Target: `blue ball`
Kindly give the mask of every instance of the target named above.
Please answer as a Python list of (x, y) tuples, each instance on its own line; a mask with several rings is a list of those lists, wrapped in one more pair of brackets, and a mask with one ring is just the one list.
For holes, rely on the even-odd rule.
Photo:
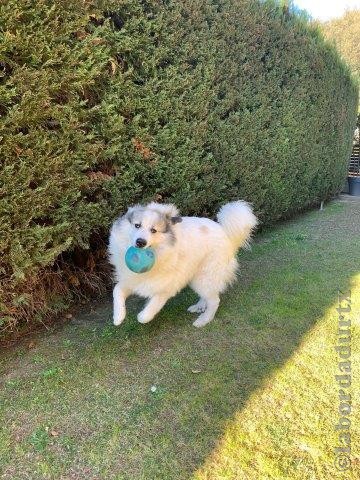
[(125, 258), (125, 262), (128, 268), (132, 271), (136, 273), (144, 273), (149, 271), (153, 266), (155, 262), (155, 255), (154, 251), (150, 248), (138, 248), (132, 246), (126, 251)]

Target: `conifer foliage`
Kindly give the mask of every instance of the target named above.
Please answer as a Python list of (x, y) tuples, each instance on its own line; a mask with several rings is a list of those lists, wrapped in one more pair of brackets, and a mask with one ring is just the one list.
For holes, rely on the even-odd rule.
[(130, 204), (150, 199), (176, 202), (184, 214), (213, 214), (221, 203), (238, 197), (251, 201), (264, 223), (269, 223), (307, 207), (336, 193), (342, 186), (351, 145), (357, 98), (357, 91), (347, 68), (314, 27), (272, 2), (245, 0), (150, 0), (96, 1), (6, 0), (0, 8), (0, 329), (14, 329), (20, 320), (39, 319), (63, 308), (73, 297), (73, 291), (84, 292), (84, 277), (91, 286), (106, 248), (95, 240), (103, 238), (112, 220)]

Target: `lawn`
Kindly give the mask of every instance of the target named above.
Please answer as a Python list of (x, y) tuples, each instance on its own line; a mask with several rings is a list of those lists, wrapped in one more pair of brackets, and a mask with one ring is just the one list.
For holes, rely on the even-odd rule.
[[(65, 327), (35, 336), (1, 355), (0, 428), (0, 478), (12, 480), (40, 479), (135, 480), (283, 480), (333, 479), (354, 480), (360, 477), (360, 451), (359, 384), (360, 264), (359, 259), (360, 199), (345, 197), (326, 205), (323, 211), (315, 210), (265, 231), (255, 239), (252, 250), (240, 253), (239, 282), (225, 294), (215, 320), (202, 330), (192, 327), (193, 316), (185, 310), (195, 299), (194, 294), (187, 289), (170, 302), (152, 323), (142, 326), (135, 321), (141, 300), (130, 299), (129, 316), (121, 327), (111, 326), (111, 305), (109, 301), (77, 313)], [(351, 292), (352, 346), (353, 400), (351, 418), (352, 450), (352, 471), (340, 472), (335, 467), (334, 447), (339, 446), (339, 431), (334, 430), (339, 418), (338, 356), (334, 347), (338, 343), (338, 290)]]

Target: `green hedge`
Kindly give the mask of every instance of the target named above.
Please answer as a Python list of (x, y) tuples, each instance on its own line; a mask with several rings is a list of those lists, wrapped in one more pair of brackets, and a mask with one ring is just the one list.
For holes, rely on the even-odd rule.
[(357, 91), (348, 71), (333, 48), (325, 43), (317, 30), (274, 3), (249, 0), (94, 1), (7, 0), (0, 5), (0, 150), (0, 197), (1, 201), (0, 286), (1, 327), (11, 329), (22, 319), (38, 318), (63, 308), (72, 297), (74, 289), (81, 293), (85, 282), (99, 287), (98, 266), (104, 262), (105, 244), (100, 242), (112, 219), (131, 203), (152, 198), (175, 201), (184, 212), (210, 215), (227, 199), (242, 198), (251, 201), (264, 223), (269, 223), (327, 198), (340, 190), (344, 180), (355, 118)]

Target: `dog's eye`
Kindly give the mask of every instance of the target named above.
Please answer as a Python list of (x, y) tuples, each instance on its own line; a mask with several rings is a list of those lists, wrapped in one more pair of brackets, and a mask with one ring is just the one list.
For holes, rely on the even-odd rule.
[(152, 234), (158, 233), (156, 232), (158, 231), (154, 228), (151, 228), (151, 230), (150, 230)]
[(134, 225), (135, 227), (135, 228), (139, 229), (141, 225), (142, 224), (138, 224), (138, 223)]

